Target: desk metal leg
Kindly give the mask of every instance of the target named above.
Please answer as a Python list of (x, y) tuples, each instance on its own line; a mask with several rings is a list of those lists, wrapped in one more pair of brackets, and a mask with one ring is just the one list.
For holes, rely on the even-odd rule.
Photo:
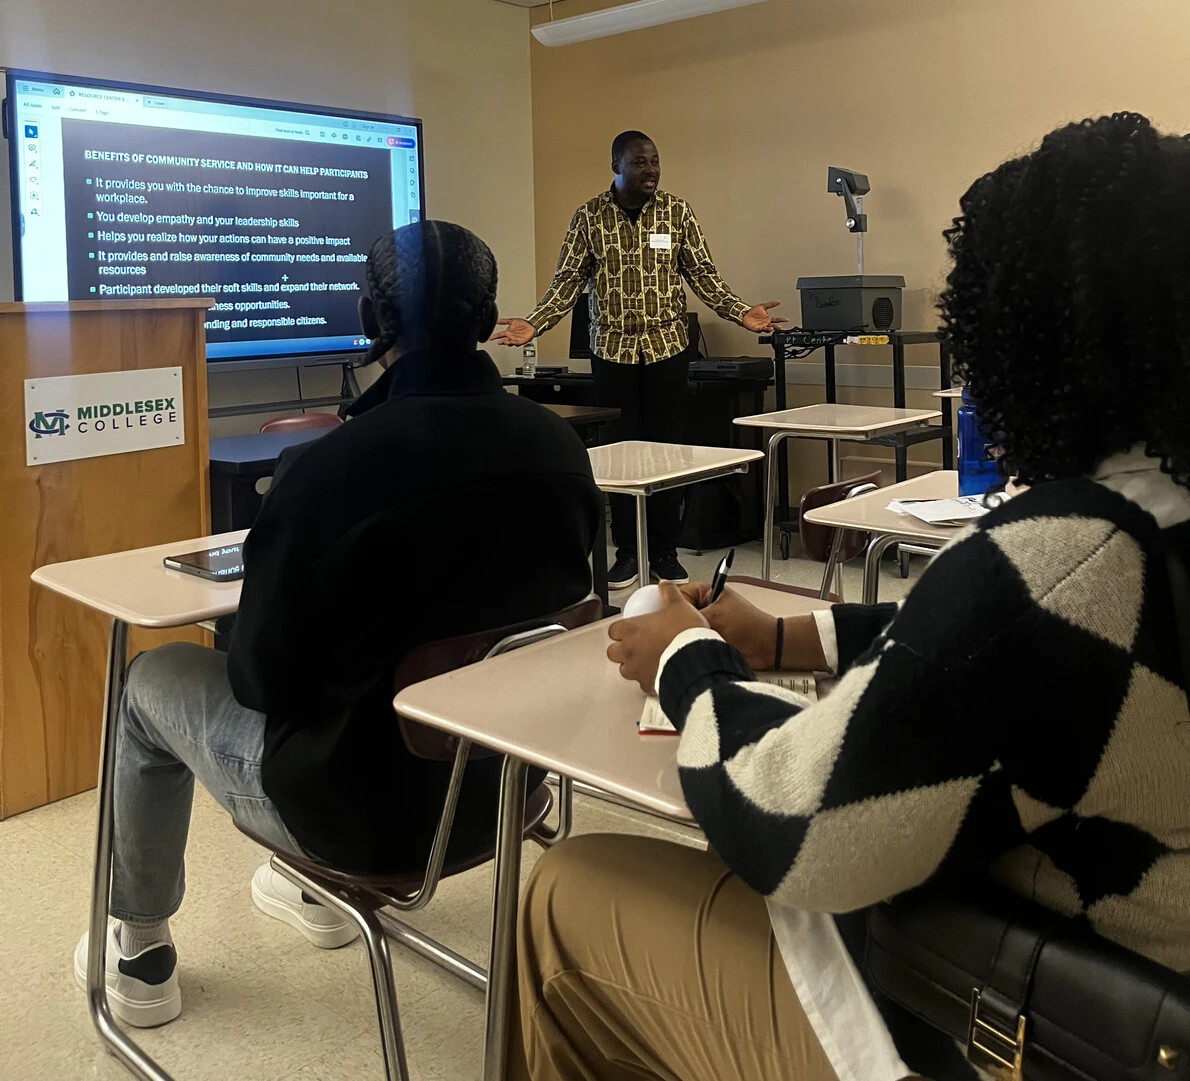
[(635, 494), (638, 569), (639, 575), (639, 586), (643, 587), (649, 583), (650, 577), (650, 565), (648, 545), (647, 514), (647, 496), (643, 493)]
[(125, 684), (129, 626), (122, 621), (113, 619), (109, 635), (104, 714), (101, 736), (100, 763), (97, 792), (97, 826), (91, 897), (87, 970), (87, 998), (91, 1018), (107, 1050), (135, 1077), (145, 1081), (172, 1081), (171, 1077), (116, 1025), (108, 1002), (105, 973), (108, 917), (111, 880), (114, 809), (113, 794), (119, 710)]
[(527, 765), (522, 761), (506, 756), (503, 768), (498, 815), (499, 819), (494, 869), (492, 927), (486, 1003), (484, 1054), (482, 1081), (505, 1081), (508, 1033), (511, 1011), (515, 1006), (515, 936), (524, 823)]
[(604, 497), (601, 510), (595, 543), (592, 553), (592, 572), (593, 590), (601, 599), (606, 610), (609, 604), (607, 554), (606, 501)]
[[(953, 468), (954, 447), (953, 440), (953, 409), (950, 399), (943, 399), (942, 403), (943, 411), (942, 468), (947, 471)], [(950, 352), (945, 341), (939, 340), (940, 389), (945, 390), (949, 389), (952, 381)]]
[(781, 445), (790, 433), (777, 431), (769, 439), (766, 459), (765, 478), (765, 507), (764, 530), (762, 538), (762, 559), (761, 578), (766, 581), (771, 580), (772, 549), (776, 510), (777, 486), (780, 471), (778, 467)]
[(884, 552), (899, 540), (897, 534), (886, 534), (873, 537), (866, 551), (864, 569), (863, 604), (876, 604), (878, 597), (880, 565)]
[[(906, 406), (905, 343), (899, 334), (892, 334), (891, 341), (893, 356), (893, 406), (902, 408)], [(907, 479), (907, 447), (899, 444), (895, 449), (895, 475), (898, 483)]]
[(847, 530), (835, 528), (833, 534), (832, 541), (819, 593), (819, 598), (824, 600), (829, 599), (833, 578), (835, 593), (839, 600), (843, 598), (840, 553)]

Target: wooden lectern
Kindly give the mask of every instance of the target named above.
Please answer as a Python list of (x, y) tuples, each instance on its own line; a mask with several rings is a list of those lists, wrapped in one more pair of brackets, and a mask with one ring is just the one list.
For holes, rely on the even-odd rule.
[[(0, 303), (0, 819), (95, 786), (106, 662), (107, 623), (102, 616), (30, 583), (30, 573), (46, 564), (206, 535), (210, 532), (206, 370), (204, 320), (212, 299)], [(181, 367), (184, 443), (47, 464), (27, 464), (26, 433), (31, 423), (25, 408), (25, 382), (59, 376)], [(130, 655), (168, 640), (204, 641), (206, 632), (189, 630), (133, 634)]]

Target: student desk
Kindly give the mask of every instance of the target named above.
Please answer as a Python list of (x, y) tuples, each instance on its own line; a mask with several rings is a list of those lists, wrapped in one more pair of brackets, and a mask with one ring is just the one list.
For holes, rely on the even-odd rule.
[[(257, 488), (260, 481), (273, 475), (283, 451), (322, 437), (334, 429), (315, 428), (283, 431), (261, 432), (210, 439), (212, 527), (215, 531), (251, 528), (264, 496)], [(588, 448), (598, 443), (601, 429), (620, 418), (620, 410), (605, 407), (549, 404), (542, 406), (570, 424)]]
[(958, 471), (936, 471), (807, 512), (806, 520), (814, 524), (838, 528), (870, 532), (873, 538), (865, 554), (863, 604), (875, 603), (878, 595), (880, 561), (886, 549), (894, 543), (904, 542), (939, 549), (960, 533), (959, 527), (930, 525), (908, 514), (898, 514), (886, 508), (891, 499), (932, 499), (955, 498), (958, 493)]
[(541, 403), (544, 407), (571, 425), (587, 447), (595, 446), (599, 441), (601, 428), (620, 419), (621, 411), (617, 408), (589, 405)]
[(162, 566), (163, 557), (242, 541), (247, 531), (237, 532), (44, 566), (32, 573), (34, 583), (111, 617), (97, 795), (98, 817), (89, 924), (90, 937), (87, 967), (88, 1005), (92, 1019), (106, 1048), (136, 1077), (146, 1081), (171, 1081), (170, 1076), (115, 1024), (108, 1003), (105, 980), (105, 961), (112, 853), (113, 795), (117, 717), (126, 674), (129, 627), (166, 628), (190, 625), (233, 612), (239, 604), (241, 581), (216, 583)]
[[(258, 491), (259, 482), (275, 473), (278, 461), (283, 451), (321, 437), (335, 429), (317, 428), (249, 434), (216, 438), (210, 441), (210, 479), (212, 514), (212, 528), (218, 532), (250, 528), (259, 512), (264, 495)], [(620, 418), (620, 409), (594, 406), (543, 404), (545, 408), (567, 422), (589, 448), (598, 442), (602, 428)], [(594, 589), (607, 606), (608, 598), (605, 525), (601, 518), (599, 535), (592, 556)]]
[[(639, 686), (624, 680), (607, 656), (607, 619), (403, 689), (393, 702), (398, 714), (505, 754), (494, 875), (493, 923), (486, 1006), (484, 1081), (504, 1081), (508, 1019), (515, 1005), (514, 950), (527, 767), (534, 766), (585, 783), (649, 811), (682, 820), (691, 820), (682, 795), (676, 766), (676, 736), (640, 736), (635, 728), (644, 704)], [(769, 613), (790, 616), (830, 607), (829, 603), (761, 585), (737, 584), (732, 587)]]
[(314, 440), (326, 434), (329, 428), (286, 430), (214, 438), (210, 440), (211, 525), (216, 532), (250, 528), (260, 508), (263, 496), (257, 487), (260, 481), (273, 475), (282, 451)]
[[(526, 761), (546, 765), (662, 813), (688, 819), (677, 778), (673, 737), (639, 737), (634, 728), (641, 709), (641, 695), (605, 658), (607, 620), (553, 640), (556, 653), (545, 654), (536, 646), (406, 689), (397, 700), (402, 712), (434, 724), (427, 710), (443, 712), (439, 727), (469, 723), (473, 712), (477, 742), (499, 746), (525, 758), (510, 758), (505, 771), (498, 869), (505, 899), (517, 896)], [(128, 627), (167, 628), (210, 620), (236, 611), (242, 582), (217, 583), (163, 567), (164, 556), (243, 541), (245, 530), (41, 567), (31, 575), (35, 583), (111, 618), (97, 794), (97, 822), (89, 923), (88, 1010), (105, 1048), (135, 1077), (145, 1081), (172, 1081), (172, 1077), (114, 1022), (107, 999), (105, 969), (112, 852), (113, 794), (117, 719), (126, 676)], [(787, 615), (826, 606), (821, 602), (773, 590), (739, 585), (740, 590), (756, 604)], [(511, 956), (515, 904), (506, 904), (492, 956), (506, 965)], [(489, 1016), (508, 1017), (510, 984), (507, 971), (493, 966), (501, 997), (489, 990)], [(526, 710), (525, 699), (507, 694), (506, 678), (527, 679), (538, 689)], [(493, 1060), (503, 1063), (504, 1029), (501, 1033)], [(510, 659), (518, 662), (514, 669), (488, 667)], [(443, 709), (443, 680), (448, 688)]]
[(927, 422), (942, 417), (939, 411), (892, 407), (833, 404), (818, 404), (736, 419), (739, 426), (771, 429), (766, 462), (766, 500), (764, 533), (762, 539), (762, 579), (771, 579), (772, 541), (776, 511), (779, 447), (788, 438), (815, 438), (829, 440), (831, 448), (831, 482), (840, 479), (839, 444), (841, 440), (864, 442), (928, 426)]
[(763, 457), (763, 452), (741, 448), (707, 447), (633, 440), (589, 449), (595, 484), (606, 493), (633, 495), (636, 503), (637, 547), (640, 586), (647, 584), (649, 579), (647, 520), (647, 496), (656, 492), (671, 489), (730, 474), (746, 472), (750, 463)]

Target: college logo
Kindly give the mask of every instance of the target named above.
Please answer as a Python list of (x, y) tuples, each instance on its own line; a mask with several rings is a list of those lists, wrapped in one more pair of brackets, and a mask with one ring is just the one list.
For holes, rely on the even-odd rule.
[(47, 436), (64, 436), (70, 427), (68, 423), (69, 413), (61, 410), (47, 412), (37, 411), (27, 426), (37, 439)]
[(19, 422), (24, 428), (26, 466), (33, 467), (88, 458), (178, 446), (185, 443), (181, 367), (115, 371), (31, 379), (24, 383), (24, 411)]

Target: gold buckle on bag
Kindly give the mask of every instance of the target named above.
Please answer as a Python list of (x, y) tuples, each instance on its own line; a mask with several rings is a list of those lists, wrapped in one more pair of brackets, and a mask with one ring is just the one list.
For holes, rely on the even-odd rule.
[[(967, 1047), (968, 1060), (1004, 1081), (1022, 1081), (1022, 1065), (1026, 1027), (1026, 1017), (1022, 1014), (1017, 1018), (1015, 1038), (981, 1017), (981, 990), (977, 987), (972, 990)], [(975, 1056), (976, 1051), (987, 1057), (989, 1063), (979, 1062)]]

